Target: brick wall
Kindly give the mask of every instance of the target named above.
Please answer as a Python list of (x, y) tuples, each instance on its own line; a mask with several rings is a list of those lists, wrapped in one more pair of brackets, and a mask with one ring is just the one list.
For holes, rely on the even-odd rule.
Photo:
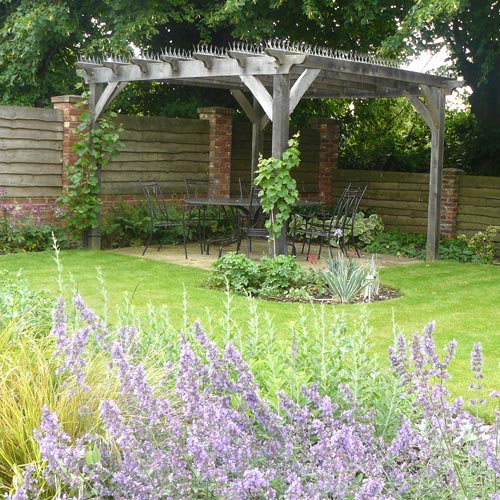
[(459, 169), (447, 168), (449, 169), (443, 169), (441, 205), (441, 231), (444, 237), (451, 237), (456, 235), (457, 229), (457, 219), (459, 196), (459, 184), (460, 174), (464, 172)]
[(316, 119), (311, 123), (313, 129), (318, 129), (320, 133), (319, 154), (318, 188), (319, 190), (319, 201), (327, 205), (331, 205), (334, 201), (333, 192), (333, 179), (334, 171), (338, 165), (338, 155), (340, 128), (340, 124), (337, 120), (329, 119)]
[(209, 194), (213, 196), (223, 197), (225, 198), (230, 196), (231, 171), (232, 143), (232, 138), (233, 118), (234, 110), (225, 108), (215, 107), (197, 109), (201, 120), (208, 120), (209, 124), (209, 161), (208, 170)]
[[(88, 110), (88, 106), (82, 104), (84, 99), (79, 96), (69, 95), (52, 97), (52, 101), (54, 109), (63, 111), (63, 158), (62, 162), (64, 167), (74, 164), (79, 156), (72, 150), (74, 146), (80, 139), (80, 133), (76, 128), (82, 123), (81, 116), (84, 111)], [(67, 173), (63, 167), (62, 175), (62, 187), (67, 186)]]

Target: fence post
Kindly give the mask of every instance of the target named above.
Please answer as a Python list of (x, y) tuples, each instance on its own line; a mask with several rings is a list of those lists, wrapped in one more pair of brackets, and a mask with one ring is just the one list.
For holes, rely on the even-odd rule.
[(440, 223), (441, 227), (441, 232), (444, 237), (449, 238), (456, 236), (458, 206), (459, 192), (459, 176), (465, 172), (463, 170), (456, 168), (447, 168), (443, 170), (442, 186), (441, 203), (441, 219)]
[(318, 118), (311, 121), (311, 128), (319, 130), (320, 135), (319, 154), (319, 166), (318, 179), (319, 201), (327, 205), (333, 204), (333, 174), (338, 165), (338, 152), (339, 146), (340, 124), (339, 120), (324, 118)]
[(230, 197), (230, 191), (231, 164), (232, 146), (232, 117), (235, 112), (233, 109), (218, 107), (206, 107), (197, 109), (200, 119), (209, 121), (209, 166), (208, 170), (209, 184), (211, 190), (217, 189), (215, 194), (214, 192), (208, 193), (212, 196), (216, 194), (220, 197)]

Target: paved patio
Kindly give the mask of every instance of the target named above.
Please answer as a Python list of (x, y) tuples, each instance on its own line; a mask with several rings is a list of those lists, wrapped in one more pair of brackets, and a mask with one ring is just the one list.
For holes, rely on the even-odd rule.
[[(214, 248), (209, 255), (201, 254), (199, 245), (191, 242), (188, 246), (188, 259), (185, 259), (184, 253), (184, 249), (182, 245), (167, 245), (162, 247), (159, 252), (157, 246), (150, 246), (144, 256), (142, 256), (143, 247), (130, 247), (111, 250), (110, 251), (122, 254), (187, 266), (209, 269), (218, 257), (218, 249)], [(300, 254), (300, 245), (297, 249), (298, 253), (297, 260), (304, 268), (319, 268), (326, 267), (328, 252), (326, 248), (323, 248), (321, 259), (317, 260), (316, 258), (318, 251), (317, 247), (312, 247), (309, 260), (306, 260), (306, 254)], [(416, 263), (421, 261), (417, 259), (413, 259), (388, 255), (376, 255), (378, 267), (384, 267)], [(260, 260), (263, 255), (267, 255), (268, 249), (267, 241), (259, 240), (255, 240), (252, 244), (252, 251), (250, 257), (254, 260)], [(223, 254), (236, 251), (236, 245), (224, 247)], [(365, 261), (371, 258), (371, 254), (362, 253), (360, 261)], [(246, 253), (246, 248), (243, 243), (241, 252)], [(357, 256), (353, 252), (353, 257), (357, 259)]]

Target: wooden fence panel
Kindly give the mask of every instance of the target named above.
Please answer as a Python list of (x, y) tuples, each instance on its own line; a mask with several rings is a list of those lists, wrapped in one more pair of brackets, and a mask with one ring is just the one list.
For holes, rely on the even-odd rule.
[(473, 233), (484, 229), (490, 225), (500, 225), (500, 177), (485, 177), (461, 175), (459, 179), (459, 203), (457, 217), (457, 231), (464, 233)]
[[(140, 194), (139, 180), (159, 179), (166, 194), (173, 196), (184, 194), (184, 177), (201, 180), (208, 179), (209, 149), (209, 121), (152, 117), (119, 116), (125, 130), (121, 137), (126, 146), (117, 158), (113, 158), (103, 172), (102, 185), (104, 196)], [(62, 183), (63, 133), (63, 113), (59, 110), (4, 106), (0, 108), (0, 188), (10, 198), (54, 198), (60, 195)], [(338, 197), (348, 183), (368, 186), (361, 208), (374, 208), (388, 227), (398, 227), (409, 232), (425, 233), (427, 224), (428, 184), (430, 175), (399, 172), (384, 172), (353, 170), (335, 170), (334, 175), (334, 199)], [(490, 225), (500, 225), (500, 177), (481, 177), (461, 175), (459, 181), (459, 194), (457, 220), (457, 232), (472, 233), (484, 229)], [(301, 164), (294, 174), (301, 192), (311, 198), (318, 197), (319, 130), (302, 130), (299, 142)], [(250, 181), (251, 124), (243, 122), (234, 122), (231, 181), (231, 194), (239, 193), (239, 178), (248, 186)], [(264, 135), (264, 157), (271, 155), (271, 130), (269, 126)]]
[(61, 193), (62, 179), (63, 121), (63, 115), (61, 111), (56, 110), (10, 106), (1, 106), (0, 111), (0, 187), (9, 198), (24, 197), (56, 197)]
[(385, 172), (358, 170), (335, 170), (334, 175), (334, 199), (338, 198), (346, 186), (350, 183), (354, 186), (367, 185), (367, 190), (361, 204), (361, 209), (373, 208), (381, 217), (386, 227), (397, 227), (405, 231), (416, 233), (425, 233), (427, 228), (428, 187), (429, 179), (429, 174), (414, 174), (398, 172)]
[[(319, 130), (308, 129), (300, 131), (299, 146), (301, 157), (300, 166), (292, 172), (301, 193), (311, 196), (317, 196), (319, 191), (318, 184), (319, 152)], [(250, 177), (252, 128), (249, 123), (241, 122), (234, 122), (233, 127), (232, 157), (231, 168), (231, 193), (236, 196), (239, 192), (239, 178), (245, 186), (250, 186)], [(270, 126), (264, 131), (264, 141), (263, 156), (267, 157), (271, 156), (272, 144), (272, 132)], [(292, 136), (296, 131), (291, 131)]]
[(158, 117), (144, 117), (120, 116), (119, 120), (124, 129), (121, 138), (125, 146), (118, 157), (112, 159), (103, 171), (102, 186), (103, 195), (140, 194), (139, 180), (146, 180), (158, 179), (164, 192), (169, 195), (185, 193), (184, 178), (208, 179), (209, 125), (207, 121)]

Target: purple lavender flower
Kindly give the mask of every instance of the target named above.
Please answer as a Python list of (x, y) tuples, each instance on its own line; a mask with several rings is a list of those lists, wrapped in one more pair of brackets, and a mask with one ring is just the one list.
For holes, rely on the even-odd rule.
[(35, 466), (32, 464), (28, 464), (23, 472), (22, 483), (11, 496), (6, 494), (4, 498), (8, 500), (29, 500), (34, 497), (37, 491), (40, 492), (37, 486), (37, 483), (34, 476), (35, 474)]
[[(464, 486), (457, 463), (474, 470), (500, 475), (496, 433), (464, 410), (462, 399), (449, 402), (445, 386), (449, 366), (455, 354), (456, 342), (449, 342), (444, 360), (439, 357), (433, 337), (434, 323), (429, 324), (421, 334), (415, 334), (409, 349), (403, 336), (389, 352), (393, 370), (401, 379), (406, 392), (400, 396), (414, 406), (396, 408), (400, 423), (393, 440), (378, 438), (374, 422), (378, 407), (372, 408), (355, 399), (349, 386), (338, 387), (345, 401), (336, 401), (321, 392), (317, 383), (303, 389), (302, 404), (280, 393), (279, 414), (262, 394), (248, 365), (232, 343), (221, 349), (211, 340), (199, 323), (195, 324), (194, 337), (182, 336), (179, 363), (167, 370), (162, 384), (150, 385), (145, 367), (138, 357), (137, 331), (129, 327), (120, 328), (113, 336), (78, 296), (74, 301), (83, 326), (70, 335), (63, 300), (57, 304), (52, 332), (56, 337), (56, 348), (63, 370), (74, 374), (85, 371), (84, 351), (89, 340), (101, 337), (101, 346), (110, 358), (110, 371), (102, 376), (117, 377), (121, 388), (115, 399), (101, 401), (99, 431), (73, 439), (65, 433), (55, 414), (44, 408), (41, 426), (35, 435), (45, 468), (44, 475), (49, 487), (57, 488), (59, 499), (81, 498), (187, 499), (204, 497), (218, 499), (250, 500), (256, 498), (298, 500), (333, 498), (371, 499), (480, 497), (477, 484)], [(19, 500), (35, 497), (37, 492), (27, 469), (23, 485), (9, 498)], [(481, 347), (476, 345), (471, 359), (476, 381), (483, 377)]]
[(96, 336), (96, 340), (99, 342), (106, 340), (109, 335), (109, 333), (104, 323), (92, 310), (88, 308), (84, 302), (82, 297), (79, 294), (74, 297), (74, 304), (76, 309), (79, 313), (81, 319), (87, 327), (89, 332)]
[(35, 438), (40, 448), (40, 453), (46, 463), (45, 476), (49, 485), (55, 486), (60, 482), (66, 483), (72, 489), (78, 489), (82, 484), (82, 478), (80, 474), (81, 467), (84, 463), (86, 452), (85, 448), (73, 443), (69, 435), (64, 432), (59, 424), (57, 416), (44, 405), (41, 427), (35, 431)]
[[(470, 365), (474, 381), (468, 385), (473, 390), (480, 391), (483, 387), (479, 381), (485, 377), (482, 370), (483, 364), (483, 359), (482, 348), (481, 343), (477, 342), (478, 343), (474, 343), (470, 358)], [(485, 404), (485, 399), (480, 397), (481, 398), (474, 398), (470, 399), (470, 403), (474, 405), (481, 404)]]

